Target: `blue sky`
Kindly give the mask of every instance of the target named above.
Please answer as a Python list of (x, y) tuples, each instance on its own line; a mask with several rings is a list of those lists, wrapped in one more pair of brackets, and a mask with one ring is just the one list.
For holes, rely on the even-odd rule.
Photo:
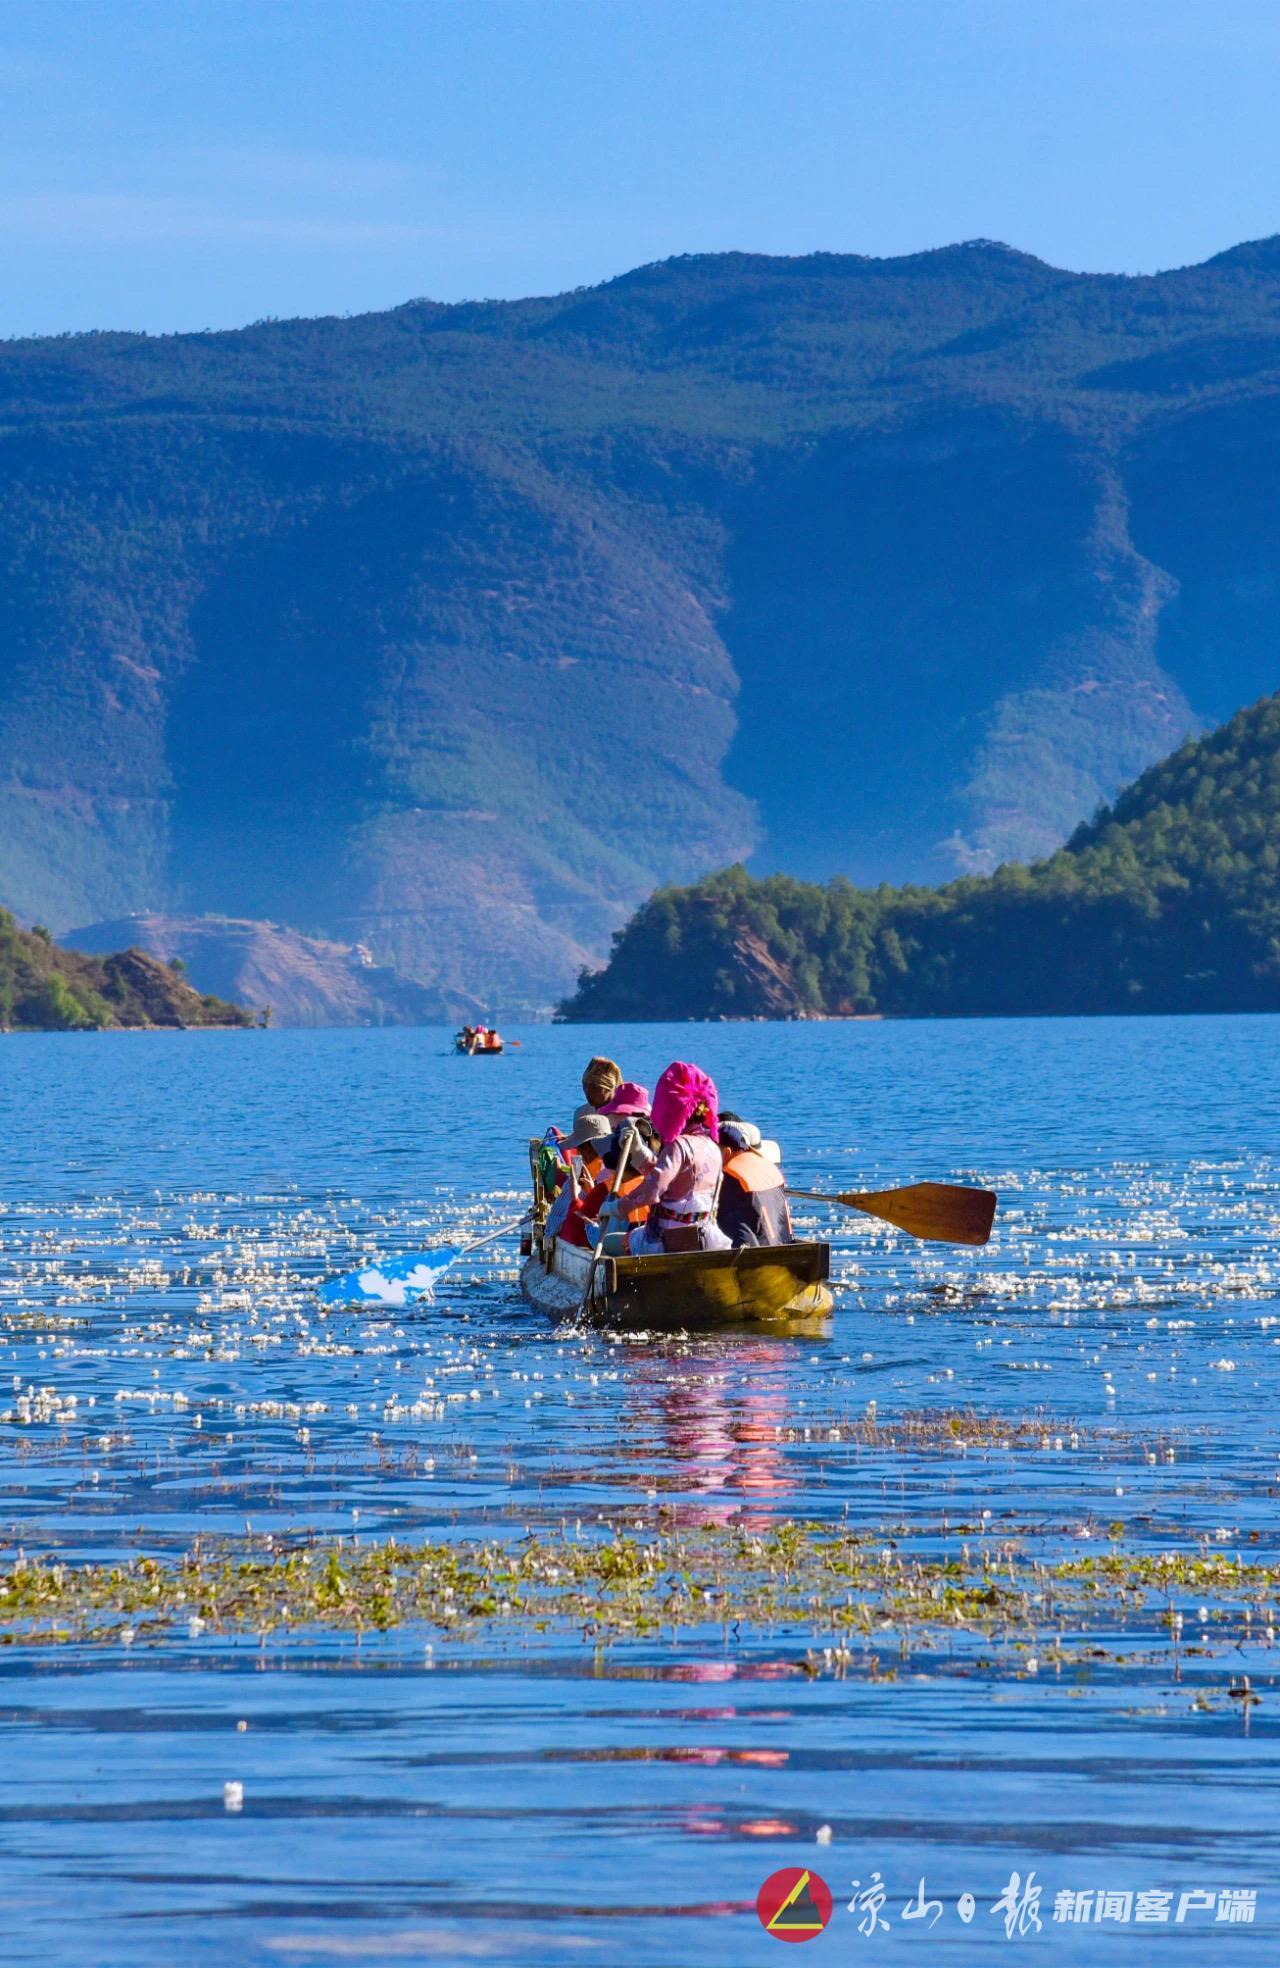
[(1200, 260), (1240, 239), (1280, 231), (1280, 6), (1269, 0), (576, 0), (0, 0), (0, 334), (106, 327), (191, 330), (277, 315), (364, 311), (421, 295), (444, 299), (560, 291), (675, 252), (711, 250), (906, 252), (973, 236), (996, 237), (1071, 268), (1139, 272)]

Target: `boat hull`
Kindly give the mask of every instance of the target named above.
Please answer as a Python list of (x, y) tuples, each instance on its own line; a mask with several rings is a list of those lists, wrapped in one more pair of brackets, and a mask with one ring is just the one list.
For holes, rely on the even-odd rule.
[(591, 1323), (634, 1330), (703, 1330), (738, 1327), (799, 1335), (826, 1332), (834, 1301), (826, 1283), (830, 1252), (824, 1243), (800, 1243), (787, 1246), (599, 1259), (593, 1269), (591, 1252), (550, 1239), (544, 1253), (531, 1256), (522, 1269), (521, 1290), (530, 1302), (555, 1318), (578, 1316)]

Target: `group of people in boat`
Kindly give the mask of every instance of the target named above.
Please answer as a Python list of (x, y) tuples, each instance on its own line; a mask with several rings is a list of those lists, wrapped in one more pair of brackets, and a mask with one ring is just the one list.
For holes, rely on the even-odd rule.
[(473, 1055), (479, 1053), (500, 1053), (503, 1049), (503, 1042), (497, 1030), (484, 1025), (465, 1025), (455, 1036), (455, 1050)]
[(698, 1066), (677, 1060), (664, 1070), (651, 1096), (643, 1085), (626, 1079), (613, 1059), (593, 1057), (582, 1077), (583, 1100), (567, 1133), (549, 1129), (550, 1171), (543, 1188), (555, 1192), (545, 1232), (581, 1246), (601, 1245), (610, 1254), (644, 1255), (791, 1243), (794, 1237), (778, 1145), (737, 1114), (721, 1110), (716, 1083)]

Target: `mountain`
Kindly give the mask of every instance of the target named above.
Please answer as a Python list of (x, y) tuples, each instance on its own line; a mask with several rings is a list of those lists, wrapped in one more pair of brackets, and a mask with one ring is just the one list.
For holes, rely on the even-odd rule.
[(129, 945), (170, 963), (177, 958), (194, 986), (269, 1012), (274, 1027), (417, 1025), (474, 1019), (486, 1009), (478, 1000), (420, 985), (390, 967), (375, 965), (367, 949), (306, 937), (271, 923), (215, 917), (164, 916), (152, 914), (85, 926), (61, 937), (62, 946), (90, 953)]
[(779, 876), (756, 882), (739, 866), (688, 889), (667, 889), (652, 897), (617, 938), (609, 966), (585, 977), (562, 1015), (581, 1020), (851, 1015), (957, 1015), (1280, 1010), (1280, 695), (1271, 695), (1148, 771), (1056, 854), (1029, 867), (1008, 863), (989, 877), (966, 877), (938, 889), (858, 889), (840, 879), (823, 888)]
[(186, 983), (180, 970), (135, 947), (94, 958), (57, 948), (47, 929), (21, 930), (8, 912), (0, 909), (0, 1032), (31, 1030), (67, 1031), (158, 1027), (181, 1028), (222, 1026), (249, 1027), (255, 1023), (253, 1013), (244, 1006), (199, 993)]
[(160, 337), (113, 333), (0, 344), (0, 901), (59, 930), (143, 912), (265, 920), (371, 951), (433, 991), (473, 994), (510, 1013), (549, 1002), (653, 887), (753, 854), (805, 877), (931, 881), (1050, 851), (1104, 799), (1179, 741), (1279, 682), (1280, 238), (1147, 278), (1076, 275), (986, 240), (898, 259), (730, 254), (673, 259), (558, 298), (445, 306), (425, 301), (354, 319), (264, 322), (238, 332)]

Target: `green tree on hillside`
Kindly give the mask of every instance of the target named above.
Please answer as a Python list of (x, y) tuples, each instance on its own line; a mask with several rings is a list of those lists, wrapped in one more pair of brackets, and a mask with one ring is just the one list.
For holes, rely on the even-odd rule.
[(571, 1019), (796, 1016), (851, 1013), (935, 1015), (1280, 1009), (1280, 694), (1264, 699), (1145, 773), (1055, 855), (1030, 866), (1012, 864), (938, 888), (858, 890), (841, 880), (822, 888), (777, 876), (757, 881), (737, 866), (686, 889), (662, 889), (618, 932), (607, 968), (584, 975), (562, 1015)]

